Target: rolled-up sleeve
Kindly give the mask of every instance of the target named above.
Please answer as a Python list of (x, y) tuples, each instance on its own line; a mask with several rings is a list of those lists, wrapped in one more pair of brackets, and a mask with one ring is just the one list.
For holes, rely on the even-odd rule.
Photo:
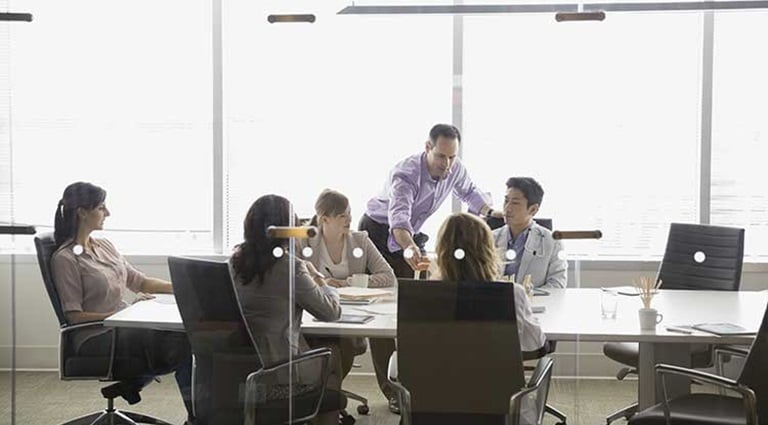
[(412, 226), (411, 219), (413, 204), (416, 198), (417, 190), (416, 184), (409, 179), (406, 173), (399, 172), (395, 172), (392, 177), (391, 198), (389, 203), (388, 218), (390, 229), (398, 228), (408, 230), (412, 235), (414, 231)]
[(76, 263), (71, 259), (60, 253), (56, 253), (53, 257), (52, 262), (52, 268), (54, 283), (60, 299), (63, 311), (65, 312), (82, 312), (83, 294), (83, 288), (81, 275)]
[(138, 292), (141, 291), (142, 285), (147, 276), (144, 273), (138, 270), (133, 266), (123, 257), (122, 259), (125, 267), (126, 273), (126, 284), (129, 289), (134, 292)]
[(365, 242), (365, 249), (366, 267), (371, 274), (369, 283), (369, 287), (391, 287), (395, 286), (396, 280), (393, 270), (383, 257), (370, 239), (366, 233)]
[(486, 205), (490, 205), (490, 200), (479, 189), (472, 181), (467, 170), (461, 162), (457, 162), (455, 165), (457, 174), (453, 189), (454, 194), (461, 200), (467, 204), (470, 212), (477, 214), (481, 211), (482, 207)]

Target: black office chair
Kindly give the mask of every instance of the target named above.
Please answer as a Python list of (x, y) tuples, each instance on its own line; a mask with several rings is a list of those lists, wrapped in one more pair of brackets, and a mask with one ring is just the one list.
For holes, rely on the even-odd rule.
[(552, 371), (552, 361), (549, 357), (541, 358), (530, 382), (525, 383), (516, 317), (513, 286), (508, 283), (431, 281), (399, 279), (397, 333), (398, 348), (390, 362), (389, 378), (401, 395), (402, 420), (404, 425), (439, 424), (474, 424), (481, 425), (517, 423), (521, 415), (530, 423), (541, 424)]
[[(485, 217), (486, 222), (492, 230), (499, 228), (505, 225), (504, 219), (495, 217)], [(534, 218), (533, 220), (539, 225), (553, 231), (553, 223), (552, 219), (548, 218)]]
[[(666, 247), (657, 278), (662, 280), (661, 289), (738, 291), (740, 286), (744, 247), (744, 229), (727, 227), (693, 224), (671, 223)], [(622, 380), (630, 373), (636, 374), (639, 357), (638, 343), (606, 343), (603, 347), (604, 354), (611, 359), (628, 366), (621, 369), (617, 374), (617, 379)], [(707, 344), (693, 344), (691, 348), (691, 364), (693, 368), (707, 368), (713, 365), (712, 346)], [(628, 419), (638, 411), (636, 402), (606, 417), (607, 424), (622, 417)], [(694, 257), (699, 252), (704, 254), (703, 261), (699, 262)]]
[[(34, 237), (38, 262), (45, 287), (59, 322), (60, 330), (59, 352), (60, 358), (59, 362), (60, 380), (98, 380), (104, 382), (112, 382), (117, 380), (116, 376), (125, 377), (143, 375), (148, 368), (147, 359), (131, 357), (116, 357), (111, 349), (112, 356), (85, 356), (78, 354), (73, 345), (74, 338), (77, 333), (103, 327), (103, 321), (73, 324), (67, 322), (53, 278), (52, 267), (52, 257), (56, 248), (53, 233), (43, 233)], [(134, 412), (116, 409), (114, 405), (114, 396), (105, 396), (108, 405), (104, 410), (85, 415), (67, 422), (63, 425), (87, 424), (94, 425), (119, 423), (132, 424), (140, 423), (166, 425), (171, 425), (160, 419)], [(102, 389), (102, 394), (114, 394), (110, 387), (120, 385), (119, 382)], [(111, 329), (113, 347), (119, 330)]]
[[(739, 397), (708, 393), (687, 394), (669, 400), (665, 398), (662, 402), (638, 413), (629, 420), (629, 425), (730, 425), (734, 424), (759, 425), (768, 424), (768, 363), (768, 310), (766, 310), (760, 329), (746, 357), (746, 361), (738, 379), (734, 380), (696, 370), (663, 364), (656, 364), (657, 378), (664, 389), (664, 378), (668, 375), (682, 375), (698, 381), (708, 383), (739, 394)], [(717, 354), (724, 353), (730, 356), (739, 354), (738, 350), (716, 348)]]
[[(168, 262), (176, 300), (194, 354), (193, 385), (193, 401), (196, 425), (260, 424), (308, 423), (317, 413), (344, 409), (347, 400), (337, 392), (325, 390), (329, 368), (330, 350), (326, 348), (309, 351), (279, 364), (264, 365), (241, 312), (230, 275), (227, 263), (187, 258), (169, 257)], [(289, 417), (289, 402), (292, 402), (292, 421)], [(293, 382), (288, 380), (289, 375), (295, 378)]]

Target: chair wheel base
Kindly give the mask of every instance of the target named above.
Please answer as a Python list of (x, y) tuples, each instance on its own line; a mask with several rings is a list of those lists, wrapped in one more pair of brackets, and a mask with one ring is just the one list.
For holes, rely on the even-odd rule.
[(340, 419), (339, 424), (342, 425), (352, 425), (356, 422), (354, 417), (350, 416), (345, 416), (341, 418)]
[(369, 407), (366, 405), (359, 405), (356, 410), (357, 410), (358, 414), (364, 415), (368, 415), (369, 413)]

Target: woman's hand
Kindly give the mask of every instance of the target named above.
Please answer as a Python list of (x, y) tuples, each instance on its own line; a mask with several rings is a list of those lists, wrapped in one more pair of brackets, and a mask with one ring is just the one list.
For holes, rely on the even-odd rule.
[(146, 300), (154, 299), (156, 297), (152, 294), (142, 292), (138, 292), (136, 297), (133, 303), (135, 303)]
[(329, 279), (328, 279), (318, 271), (312, 263), (306, 260), (305, 264), (312, 280), (319, 286), (323, 286), (327, 284)]
[(338, 287), (336, 288), (349, 286), (349, 285), (346, 280), (342, 280), (333, 278), (328, 278), (327, 280), (327, 284), (333, 287)]

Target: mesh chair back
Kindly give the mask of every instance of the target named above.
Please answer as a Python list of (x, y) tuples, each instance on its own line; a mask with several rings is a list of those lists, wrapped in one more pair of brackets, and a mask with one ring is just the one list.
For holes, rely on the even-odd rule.
[(187, 258), (169, 257), (168, 262), (176, 300), (195, 360), (193, 397), (196, 419), (202, 424), (243, 424), (243, 415), (245, 382), (248, 374), (261, 368), (261, 363), (236, 299), (227, 263)]
[(39, 234), (34, 237), (34, 241), (36, 249), (38, 262), (43, 280), (46, 290), (61, 327), (67, 325), (67, 321), (61, 305), (61, 302), (54, 283), (52, 271), (52, 257), (56, 249), (53, 232)]
[(768, 378), (768, 340), (768, 309), (766, 309), (759, 331), (751, 347), (738, 381), (739, 382), (749, 387), (755, 392), (757, 404), (758, 423), (763, 424), (768, 422)]
[[(658, 276), (663, 281), (662, 288), (669, 289), (739, 290), (743, 261), (745, 229), (718, 226), (671, 223), (666, 248)], [(704, 255), (703, 261), (697, 262), (693, 255), (701, 251)]]
[(509, 413), (511, 396), (524, 386), (523, 367), (515, 312), (514, 287), (508, 283), (423, 281), (400, 279), (398, 293), (398, 378), (411, 394), (412, 422), (418, 424), (421, 418), (440, 418), (441, 423), (503, 423), (504, 415)]

